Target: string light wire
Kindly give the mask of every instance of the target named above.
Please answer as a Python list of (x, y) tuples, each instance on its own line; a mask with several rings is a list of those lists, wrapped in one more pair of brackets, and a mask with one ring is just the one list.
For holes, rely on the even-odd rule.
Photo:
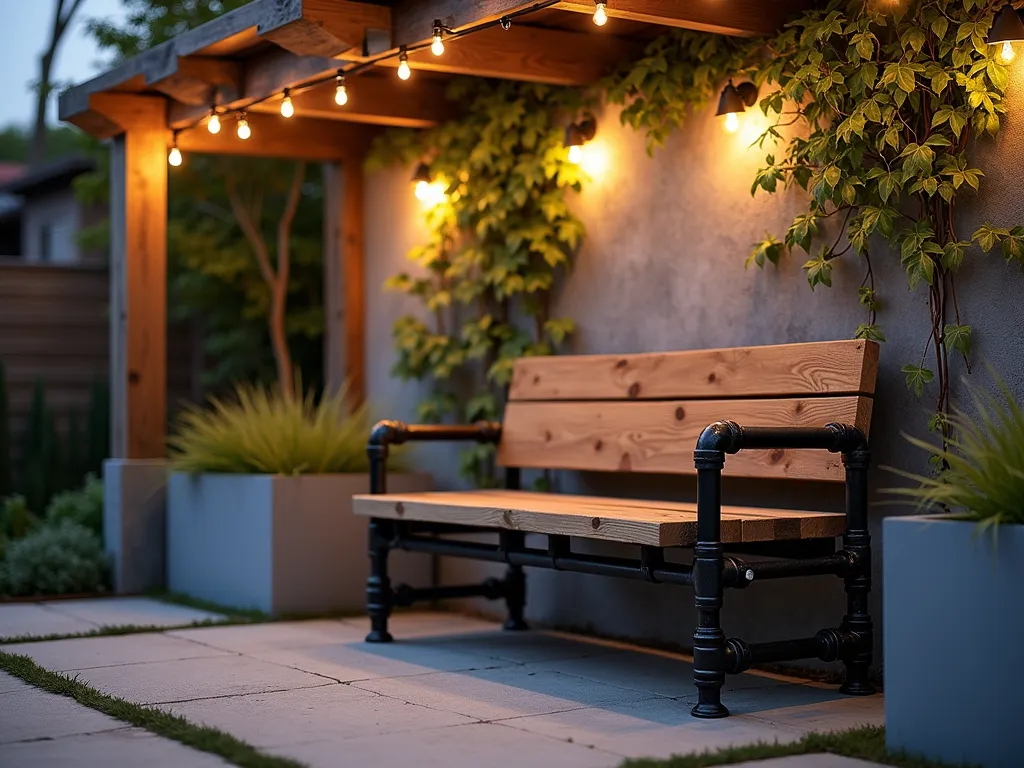
[[(292, 95), (296, 95), (327, 82), (336, 81), (343, 87), (346, 78), (355, 76), (374, 67), (379, 63), (431, 47), (433, 43), (433, 36), (429, 41), (401, 47), (396, 51), (385, 53), (358, 63), (346, 69), (339, 69), (330, 74), (306, 81), (286, 89), (289, 102)], [(561, 0), (544, 0), (529, 7), (508, 13), (499, 19), (481, 23), (456, 31), (444, 29), (446, 41), (454, 41), (480, 31), (498, 26), (505, 30), (509, 29), (513, 20), (529, 15), (556, 5)], [(255, 106), (277, 98), (278, 92), (247, 102), (244, 106), (219, 112), (213, 110), (197, 120), (176, 130), (175, 134), (194, 129), (210, 120), (211, 116), (216, 115), (219, 123), (223, 118), (233, 115), (244, 123), (247, 130), (246, 112)]]

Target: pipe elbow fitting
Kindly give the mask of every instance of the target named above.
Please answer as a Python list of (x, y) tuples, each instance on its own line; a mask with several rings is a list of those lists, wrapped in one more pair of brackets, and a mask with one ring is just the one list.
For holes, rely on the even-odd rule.
[(403, 422), (395, 420), (381, 420), (371, 430), (368, 442), (368, 448), (386, 448), (391, 445), (396, 445), (405, 442), (408, 430), (407, 425)]
[(736, 453), (740, 448), (742, 437), (742, 429), (736, 422), (725, 420), (714, 423), (705, 428), (698, 439), (696, 447), (698, 451), (711, 451), (725, 453)]
[(833, 435), (833, 443), (829, 448), (830, 452), (847, 454), (852, 452), (867, 451), (868, 447), (868, 442), (866, 437), (860, 429), (852, 425), (833, 422), (826, 425), (826, 429), (830, 430)]

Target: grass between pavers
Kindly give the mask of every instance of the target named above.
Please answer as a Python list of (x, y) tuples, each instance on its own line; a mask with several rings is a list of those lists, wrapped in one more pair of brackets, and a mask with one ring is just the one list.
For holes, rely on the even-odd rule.
[(305, 768), (304, 764), (292, 759), (265, 754), (249, 744), (219, 729), (193, 724), (183, 718), (153, 707), (137, 704), (118, 697), (110, 696), (68, 675), (50, 671), (38, 665), (29, 657), (0, 650), (0, 670), (20, 679), (28, 684), (52, 693), (68, 697), (87, 707), (129, 724), (195, 749), (216, 755), (242, 768)]
[(886, 748), (884, 727), (868, 726), (844, 731), (821, 734), (809, 734), (799, 741), (785, 744), (768, 744), (763, 742), (748, 746), (732, 747), (691, 755), (679, 755), (664, 759), (627, 759), (619, 768), (706, 768), (712, 766), (725, 766), (744, 762), (799, 755), (829, 753), (904, 768), (972, 768), (966, 765), (945, 763), (911, 755), (904, 752), (891, 752)]
[(247, 621), (217, 620), (207, 619), (178, 625), (104, 625), (87, 631), (68, 633), (53, 633), (46, 635), (25, 635), (5, 637), (0, 637), (0, 646), (28, 643), (47, 642), (51, 641), (161, 632), (207, 627), (226, 626), (251, 623)]

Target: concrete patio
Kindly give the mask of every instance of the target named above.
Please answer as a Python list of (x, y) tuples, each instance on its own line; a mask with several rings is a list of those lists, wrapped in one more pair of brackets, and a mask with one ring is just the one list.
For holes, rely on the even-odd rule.
[[(361, 642), (368, 625), (363, 619), (325, 620), (166, 630), (162, 632), (5, 645), (1, 650), (28, 655), (46, 669), (69, 673), (108, 694), (164, 708), (191, 721), (221, 728), (269, 753), (294, 758), (312, 767), (354, 764), (440, 766), (617, 766), (626, 757), (663, 757), (761, 741), (794, 741), (807, 733), (883, 723), (883, 697), (846, 698), (832, 687), (756, 672), (729, 679), (726, 700), (735, 716), (719, 721), (695, 721), (688, 712), (694, 699), (691, 667), (684, 657), (546, 631), (506, 634), (495, 624), (450, 613), (407, 613), (394, 617), (395, 645), (371, 646)], [(5, 766), (50, 765), (222, 765), (221, 760), (129, 727), (63, 697), (36, 690), (13, 678), (0, 676), (0, 763)], [(757, 764), (761, 766), (850, 766), (866, 764), (834, 757), (812, 756)], [(168, 605), (140, 600), (106, 607), (107, 611), (148, 611), (153, 619)], [(24, 606), (0, 606), (0, 635), (14, 635), (7, 622)], [(60, 621), (77, 609), (68, 602), (59, 612)], [(152, 623), (136, 619), (119, 623)]]

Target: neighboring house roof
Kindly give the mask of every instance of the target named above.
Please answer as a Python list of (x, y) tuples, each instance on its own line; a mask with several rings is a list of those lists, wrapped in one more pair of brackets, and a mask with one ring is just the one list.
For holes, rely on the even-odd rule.
[(26, 172), (27, 166), (21, 163), (0, 162), (0, 186), (3, 186), (19, 178)]
[(43, 192), (68, 186), (73, 179), (81, 174), (95, 170), (96, 164), (92, 159), (81, 155), (68, 155), (30, 169), (9, 181), (4, 182), (0, 175), (0, 195), (9, 194), (27, 197)]

